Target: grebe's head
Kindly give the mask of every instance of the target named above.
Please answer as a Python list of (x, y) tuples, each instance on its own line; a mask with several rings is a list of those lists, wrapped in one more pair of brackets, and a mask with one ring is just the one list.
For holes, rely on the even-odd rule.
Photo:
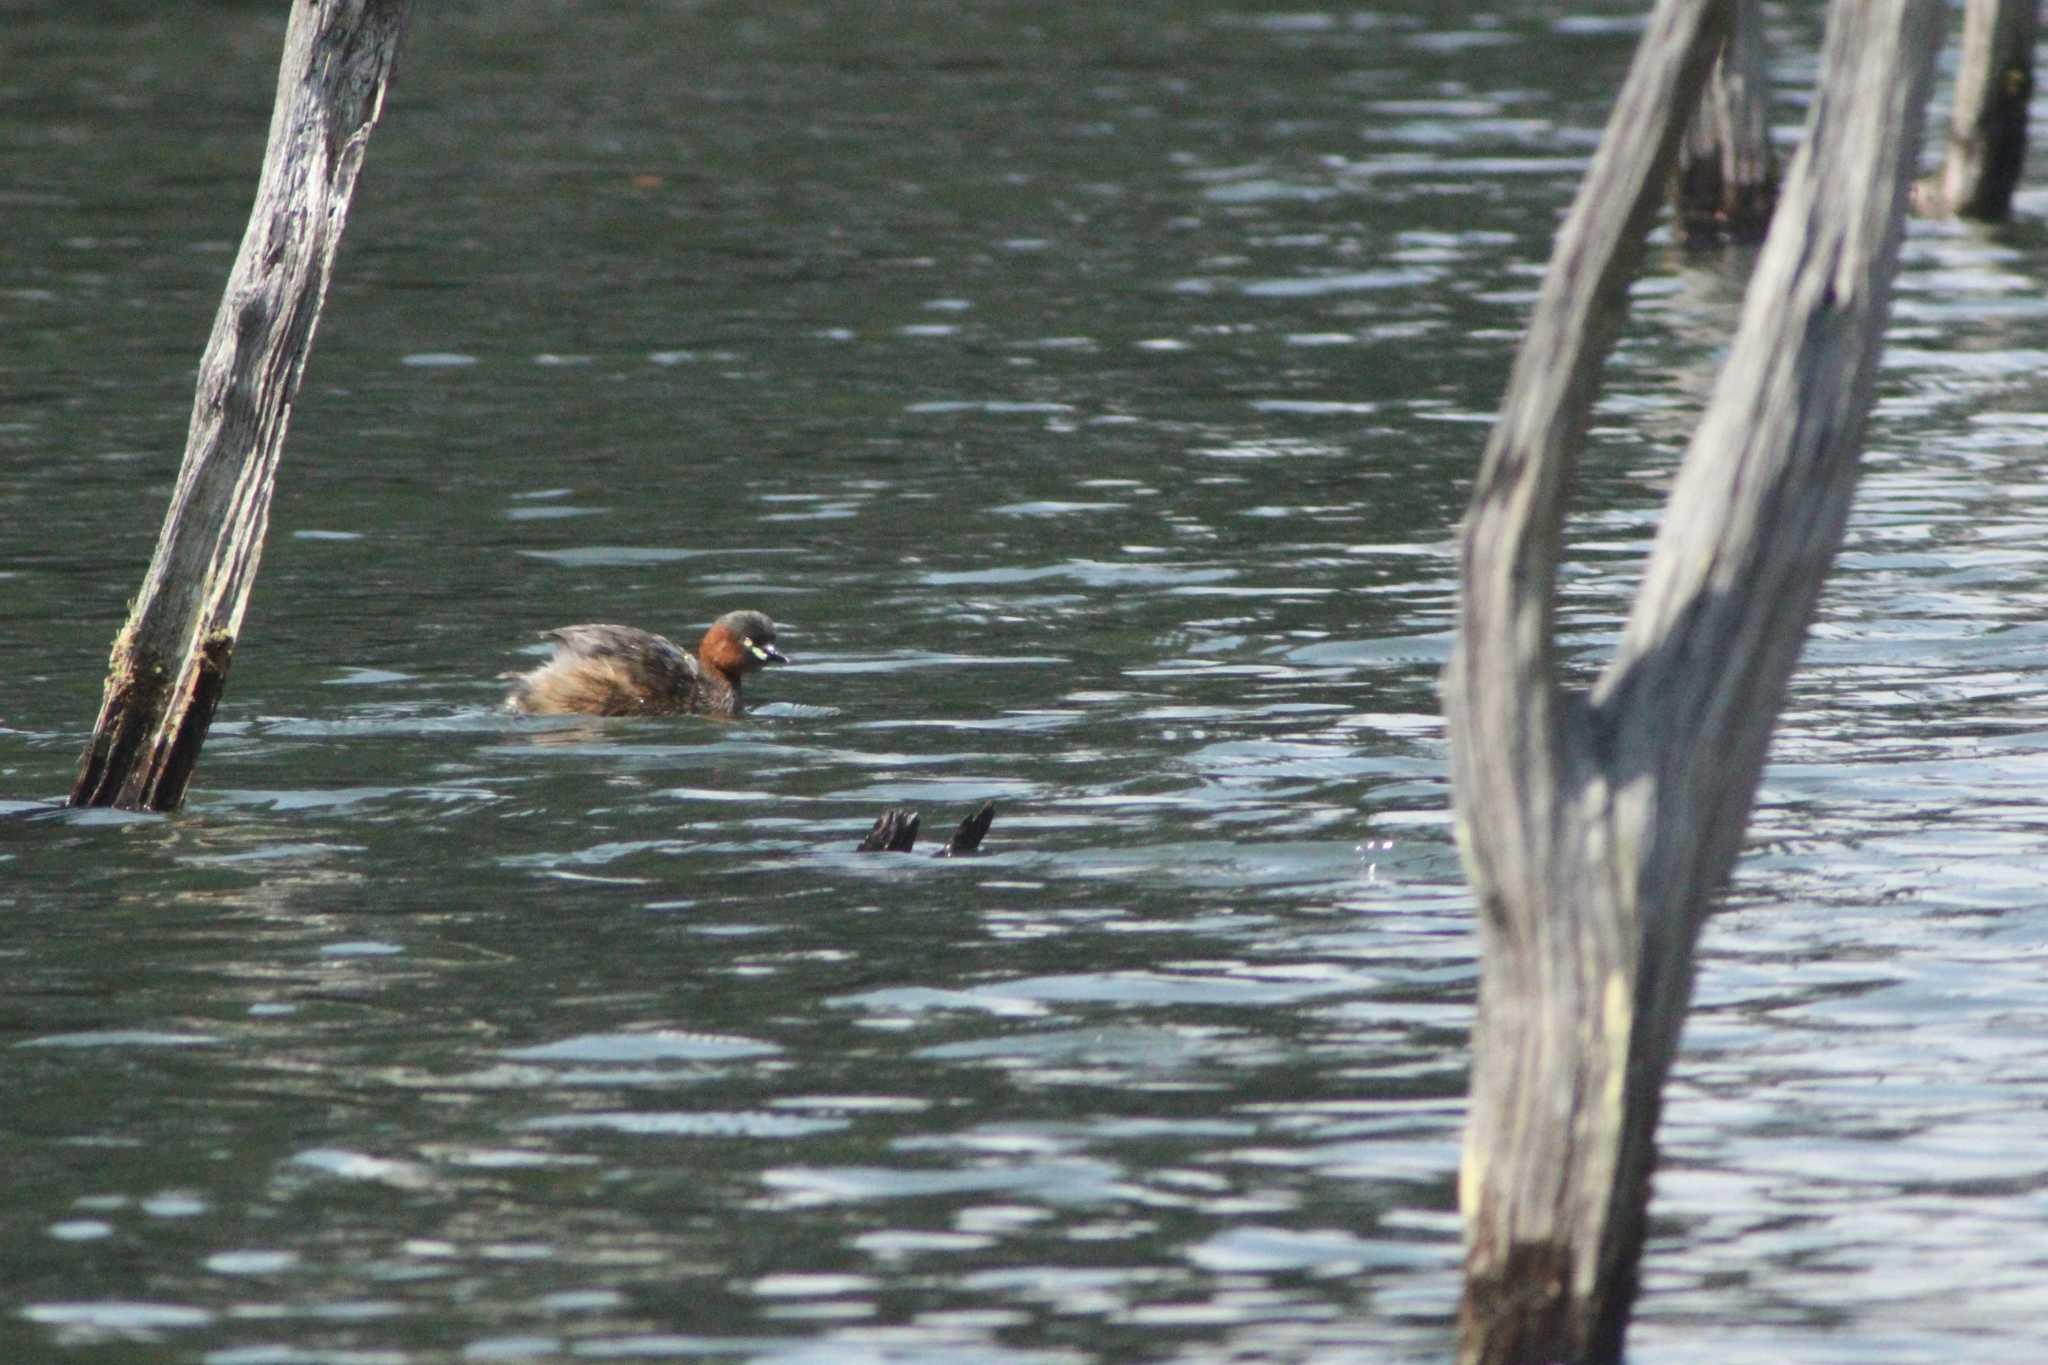
[(700, 655), (728, 674), (742, 674), (758, 670), (772, 663), (786, 663), (789, 659), (776, 648), (777, 627), (765, 613), (749, 610), (728, 612), (712, 624), (700, 649)]

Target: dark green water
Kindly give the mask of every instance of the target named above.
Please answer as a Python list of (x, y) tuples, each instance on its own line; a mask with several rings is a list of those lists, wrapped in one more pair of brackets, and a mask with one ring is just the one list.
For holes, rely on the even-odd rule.
[[(1453, 1191), (1475, 952), (1449, 832), (1436, 680), (1448, 644), (1452, 528), (1538, 271), (1633, 40), (1632, 6), (1442, 5), (1314, 12), (1140, 0), (1111, 6), (425, 4), (367, 169), (294, 425), (257, 596), (188, 808), (171, 819), (56, 812), (177, 467), (195, 365), (254, 185), (283, 25), (272, 5), (29, 5), (0, 23), (0, 660), (0, 982), (0, 1151), (0, 1355), (21, 1360), (300, 1362), (713, 1359), (828, 1361), (1437, 1360), (1447, 1353), (1459, 1258)], [(2037, 1358), (2048, 1078), (2043, 511), (2045, 199), (2030, 190), (2020, 228), (1915, 230), (1858, 515), (1786, 724), (1730, 910), (1708, 930), (1694, 1022), (1674, 1085), (1634, 1359), (1654, 1362), (2029, 1361)], [(1565, 616), (1588, 667), (1610, 635), (1740, 292), (1746, 260), (1654, 249), (1584, 470)], [(535, 631), (591, 619), (693, 634), (736, 605), (772, 612), (797, 663), (757, 680), (752, 721), (568, 725), (503, 717), (494, 674), (530, 662)], [(850, 850), (883, 806), (915, 803), (938, 833), (986, 796), (1001, 808), (985, 859), (872, 858)], [(1814, 33), (1781, 27), (1788, 127)]]

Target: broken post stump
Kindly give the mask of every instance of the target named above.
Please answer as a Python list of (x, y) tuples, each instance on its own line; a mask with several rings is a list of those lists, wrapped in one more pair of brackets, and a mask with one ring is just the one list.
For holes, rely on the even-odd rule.
[(964, 818), (936, 856), (941, 857), (966, 856), (978, 853), (982, 842), (991, 828), (995, 813), (993, 800), (988, 800)]
[(1736, 858), (1792, 669), (1847, 521), (1944, 6), (1941, 0), (1834, 0), (1805, 142), (1788, 173), (1726, 363), (1679, 472), (1618, 651), (1591, 692), (1567, 691), (1556, 663), (1555, 588), (1566, 496), (1634, 255), (1716, 44), (1715, 0), (1663, 0), (1650, 22), (1586, 180), (1563, 227), (1487, 447), (1462, 535), (1457, 644), (1445, 678), (1457, 835), (1479, 911), (1481, 973), (1459, 1198), (1467, 1245), (1458, 1357), (1468, 1365), (1619, 1361), (1642, 1257), (1661, 1097), (1689, 1005), (1696, 937)]
[(74, 806), (118, 806), (166, 812), (180, 804), (221, 695), (262, 551), (277, 465), (370, 134), (378, 121), (406, 30), (411, 0), (292, 0), (265, 157), (248, 225), (201, 360), (186, 449), (175, 490), (144, 583), (112, 648), (102, 706), (68, 802)]
[(916, 809), (905, 807), (894, 807), (887, 810), (877, 818), (872, 828), (857, 848), (856, 852), (912, 852), (919, 831), (920, 815)]
[[(920, 814), (914, 807), (893, 807), (880, 815), (855, 851), (860, 852), (910, 852), (914, 849), (920, 826)], [(995, 813), (994, 800), (986, 800), (965, 818), (934, 857), (968, 856), (978, 853), (982, 842), (991, 828)]]
[(1676, 226), (1681, 239), (1689, 246), (1707, 246), (1722, 242), (1753, 243), (1762, 240), (1776, 204), (1779, 172), (1770, 139), (1768, 71), (1759, 0), (1734, 0), (1731, 25), (1680, 148), (1672, 181)]
[(1916, 187), (1915, 207), (1931, 215), (2002, 221), (2010, 216), (2012, 197), (2021, 173), (2026, 147), (2039, 0), (1968, 0), (1945, 154), (1941, 168)]

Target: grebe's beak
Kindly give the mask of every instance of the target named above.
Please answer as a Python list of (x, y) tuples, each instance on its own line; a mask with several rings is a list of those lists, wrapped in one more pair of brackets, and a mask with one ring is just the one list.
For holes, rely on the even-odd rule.
[(765, 645), (757, 643), (750, 638), (745, 638), (742, 642), (745, 649), (758, 661), (763, 664), (789, 662), (788, 658), (772, 644)]

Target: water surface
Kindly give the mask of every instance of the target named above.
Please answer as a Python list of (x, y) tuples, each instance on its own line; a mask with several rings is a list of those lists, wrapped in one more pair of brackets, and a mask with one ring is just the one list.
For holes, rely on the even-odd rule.
[[(2, 34), (1, 503), (15, 530), (0, 566), (0, 799), (4, 963), (5, 1354), (61, 1361), (1442, 1359), (1460, 1258), (1453, 1193), (1476, 951), (1450, 836), (1436, 681), (1449, 642), (1453, 527), (1541, 265), (1637, 31), (1630, 5), (1296, 11), (1144, 1), (1116, 6), (422, 6), (390, 113), (376, 137), (293, 429), (258, 592), (189, 804), (174, 818), (57, 811), (176, 469), (195, 367), (260, 156), (282, 25), (270, 6), (37, 8)], [(1637, 1361), (2033, 1361), (2044, 1312), (2043, 796), (2043, 199), (2015, 229), (1913, 232), (1855, 522), (1794, 695), (1728, 910), (1708, 928), (1693, 1024), (1669, 1094)], [(1747, 257), (1685, 255), (1655, 244), (1583, 468), (1564, 607), (1575, 668), (1598, 667), (1738, 301)], [(751, 721), (560, 723), (503, 717), (494, 674), (532, 661), (539, 629), (609, 619), (691, 635), (735, 605), (774, 613), (797, 664), (758, 679)], [(850, 850), (883, 806), (920, 805), (929, 840), (988, 797), (1001, 809), (983, 859), (863, 858)], [(1788, 135), (1814, 36), (1803, 16), (1778, 29)]]

